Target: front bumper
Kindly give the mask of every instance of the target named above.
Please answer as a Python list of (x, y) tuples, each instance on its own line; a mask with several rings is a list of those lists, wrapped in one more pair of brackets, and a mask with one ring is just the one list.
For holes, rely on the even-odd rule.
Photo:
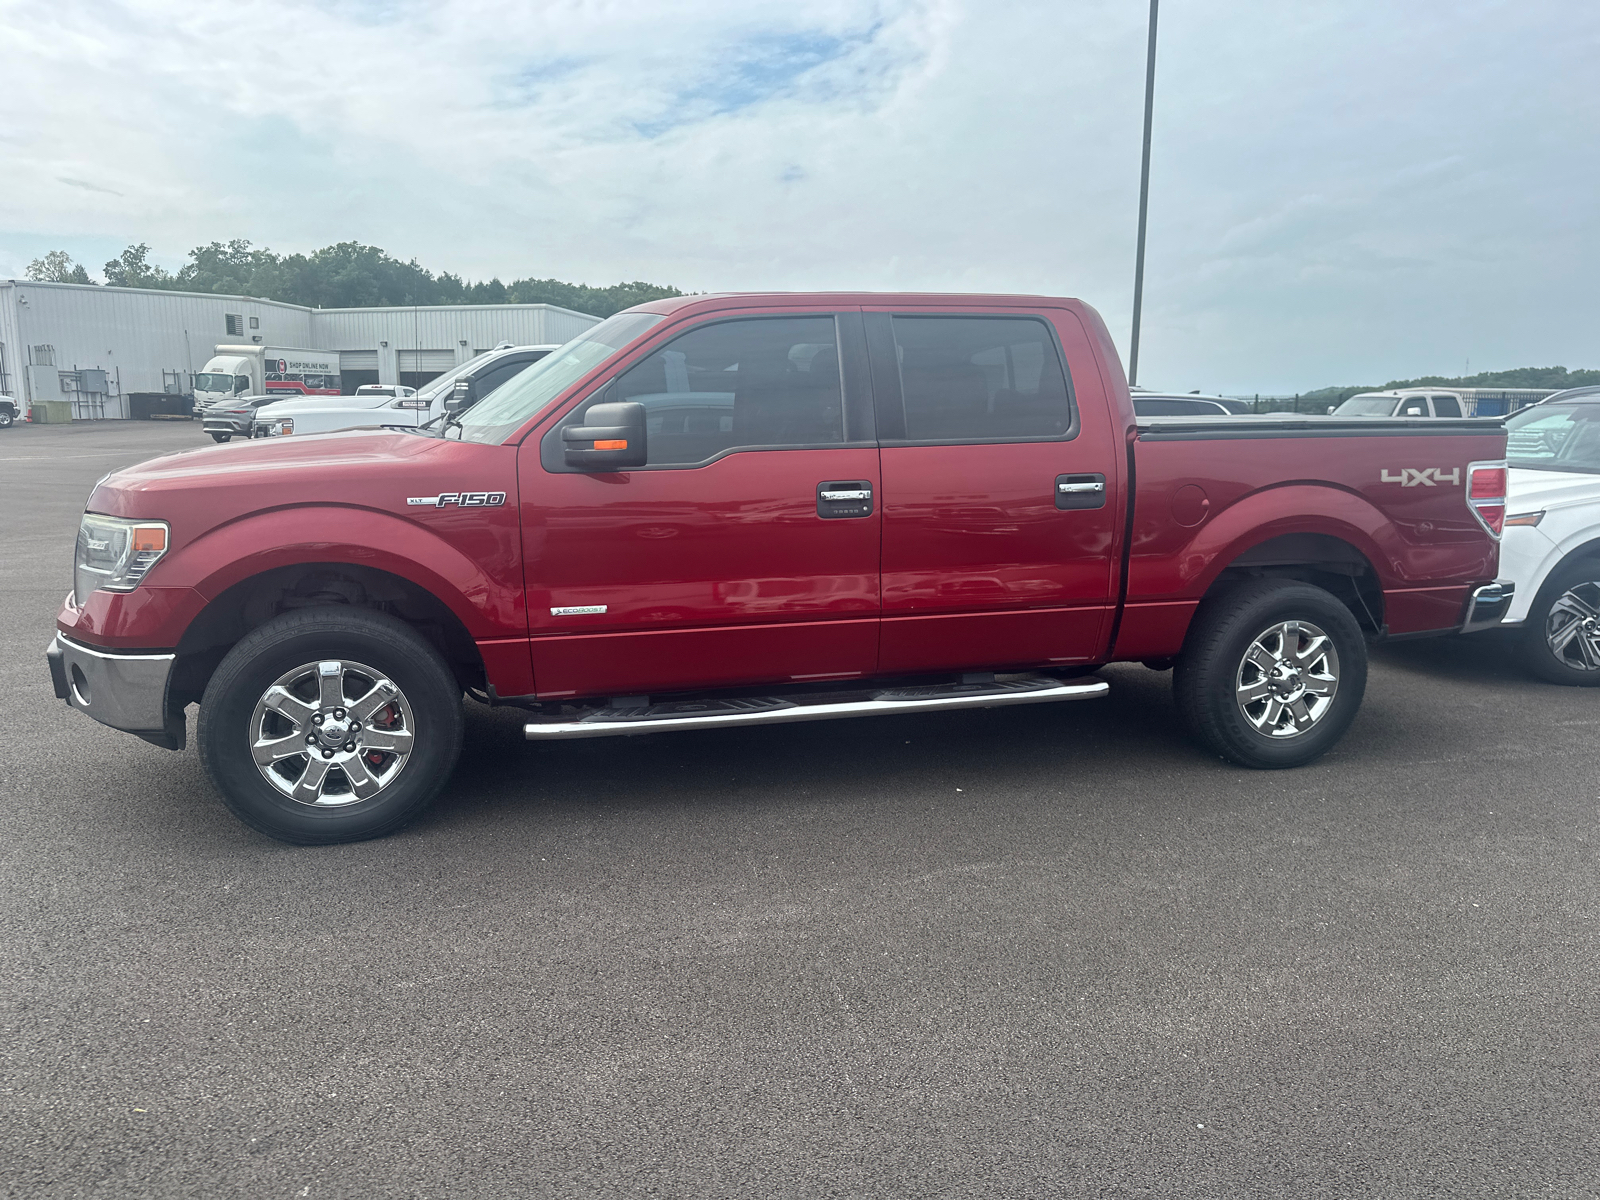
[(175, 712), (168, 702), (169, 685), (176, 654), (118, 653), (89, 648), (57, 633), (45, 654), (57, 698), (109, 727), (129, 732), (154, 744), (177, 750), (184, 748), (186, 725), (181, 710)]
[(203, 419), (203, 430), (207, 433), (219, 433), (247, 437), (251, 432), (252, 418), (237, 418), (206, 415)]
[(1505, 578), (1480, 586), (1473, 590), (1468, 599), (1460, 633), (1472, 633), (1499, 626), (1511, 608), (1515, 594), (1515, 583)]

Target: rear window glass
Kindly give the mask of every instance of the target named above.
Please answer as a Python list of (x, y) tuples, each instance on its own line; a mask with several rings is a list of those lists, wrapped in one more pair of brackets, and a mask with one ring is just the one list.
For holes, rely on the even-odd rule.
[(1032, 318), (994, 317), (894, 317), (893, 326), (903, 394), (907, 440), (945, 442), (998, 441), (1061, 437), (1072, 431), (1072, 407), (1067, 379), (1052, 334), (1042, 321)]
[(1553, 407), (1539, 406), (1522, 410), (1507, 420), (1507, 461), (1511, 467), (1590, 473), (1600, 473), (1600, 403)]

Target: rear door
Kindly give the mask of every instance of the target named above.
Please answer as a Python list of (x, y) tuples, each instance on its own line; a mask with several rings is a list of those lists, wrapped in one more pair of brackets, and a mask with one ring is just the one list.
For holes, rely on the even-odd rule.
[[(746, 684), (814, 682), (870, 675), (876, 667), (879, 608), (879, 466), (859, 312), (816, 311), (712, 316), (672, 334), (564, 415), (538, 442), (521, 451), (523, 531), (533, 664), (539, 696), (622, 695)], [(624, 471), (586, 471), (566, 466), (561, 432), (597, 402), (638, 402), (646, 408), (648, 464)]]
[[(1030, 312), (866, 310), (865, 318), (878, 411), (883, 479), (883, 624), (879, 667), (886, 673), (1090, 662), (1103, 653), (1116, 596), (1123, 449), (1082, 327), (1068, 311), (1052, 321)], [(1066, 346), (1085, 370), (1068, 375)]]

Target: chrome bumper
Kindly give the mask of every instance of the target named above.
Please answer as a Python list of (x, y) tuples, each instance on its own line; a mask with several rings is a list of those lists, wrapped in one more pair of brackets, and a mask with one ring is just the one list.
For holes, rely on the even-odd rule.
[(181, 711), (172, 712), (168, 703), (169, 684), (176, 654), (124, 654), (92, 649), (57, 634), (47, 649), (46, 656), (56, 697), (100, 722), (170, 749), (183, 749), (185, 738), (185, 724)]
[(1499, 626), (1511, 606), (1515, 591), (1515, 584), (1509, 580), (1499, 580), (1474, 589), (1468, 600), (1464, 617), (1459, 633), (1472, 633)]

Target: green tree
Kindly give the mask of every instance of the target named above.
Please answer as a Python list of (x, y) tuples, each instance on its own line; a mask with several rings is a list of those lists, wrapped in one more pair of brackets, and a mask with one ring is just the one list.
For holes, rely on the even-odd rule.
[(498, 277), (473, 283), (447, 271), (437, 276), (414, 260), (400, 261), (380, 248), (353, 241), (337, 243), (306, 254), (279, 255), (241, 238), (194, 247), (187, 262), (175, 275), (148, 264), (148, 244), (130, 246), (104, 268), (108, 282), (118, 285), (252, 296), (315, 307), (362, 307), (414, 305), (549, 303), (602, 318), (648, 300), (681, 295), (677, 288), (635, 281), (602, 287), (529, 277), (506, 284)]
[(147, 258), (150, 248), (148, 244), (142, 243), (127, 247), (116, 259), (106, 262), (103, 272), (108, 286), (147, 288), (171, 288), (177, 286), (174, 277), (164, 269), (148, 263)]
[(84, 266), (75, 263), (66, 251), (56, 250), (30, 262), (26, 269), (27, 278), (36, 281), (87, 284), (93, 283)]

